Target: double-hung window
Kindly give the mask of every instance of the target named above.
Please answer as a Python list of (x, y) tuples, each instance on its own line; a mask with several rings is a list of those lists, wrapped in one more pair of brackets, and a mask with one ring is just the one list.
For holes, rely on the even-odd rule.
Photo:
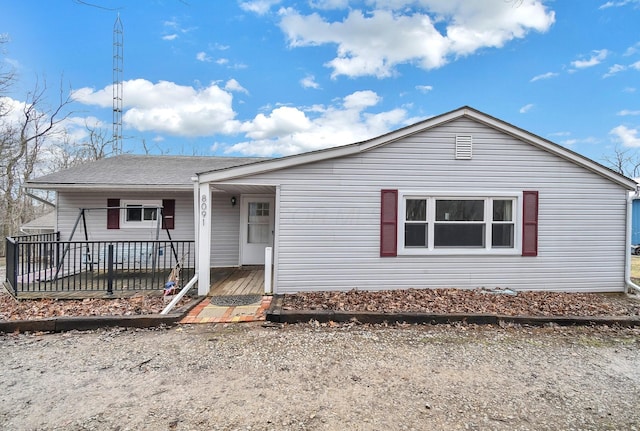
[(452, 196), (448, 195), (426, 196), (412, 193), (399, 195), (399, 225), (398, 246), (399, 254), (416, 254), (461, 253), (465, 254), (482, 253), (516, 253), (518, 248), (517, 211), (518, 195), (472, 196)]
[(139, 200), (135, 201), (123, 201), (121, 206), (125, 208), (122, 212), (122, 227), (136, 227), (147, 228), (156, 226), (159, 215), (159, 209), (162, 205), (162, 201), (148, 200)]

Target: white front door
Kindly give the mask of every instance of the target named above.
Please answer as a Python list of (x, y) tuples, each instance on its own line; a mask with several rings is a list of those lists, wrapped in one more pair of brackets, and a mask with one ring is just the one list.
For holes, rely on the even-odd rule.
[(241, 252), (240, 261), (242, 265), (259, 265), (264, 264), (264, 248), (273, 246), (275, 211), (275, 201), (273, 197), (265, 196), (241, 196)]

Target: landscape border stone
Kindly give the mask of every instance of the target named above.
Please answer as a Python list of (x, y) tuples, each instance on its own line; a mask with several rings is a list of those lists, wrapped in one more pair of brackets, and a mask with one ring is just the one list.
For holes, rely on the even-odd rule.
[(496, 325), (502, 323), (507, 323), (536, 326), (555, 324), (562, 326), (580, 326), (598, 325), (631, 327), (640, 326), (640, 317), (627, 316), (516, 316), (493, 314), (457, 313), (447, 314), (439, 314), (412, 312), (389, 313), (373, 312), (322, 310), (282, 310), (283, 295), (274, 295), (270, 308), (266, 311), (266, 320), (276, 323), (305, 323), (313, 320), (323, 323), (333, 322), (344, 323), (356, 321), (365, 324), (403, 323), (410, 324), (446, 324), (460, 322), (470, 324), (479, 324)]
[(121, 327), (144, 328), (155, 327), (163, 325), (168, 326), (172, 326), (176, 324), (192, 310), (197, 304), (206, 299), (206, 297), (195, 298), (183, 307), (172, 313), (164, 315), (158, 314), (135, 315), (125, 316), (100, 316), (58, 317), (41, 319), (25, 320), (8, 320), (0, 321), (0, 333), (23, 332), (61, 332), (73, 330), (91, 330), (108, 327)]

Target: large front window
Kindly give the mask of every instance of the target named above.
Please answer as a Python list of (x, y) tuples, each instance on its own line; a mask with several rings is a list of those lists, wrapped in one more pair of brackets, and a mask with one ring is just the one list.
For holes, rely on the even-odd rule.
[(460, 252), (464, 253), (483, 252), (506, 252), (515, 251), (517, 245), (516, 236), (516, 208), (517, 196), (475, 197), (427, 196), (411, 195), (407, 194), (402, 197), (399, 207), (400, 218), (403, 222), (400, 228), (404, 235), (399, 235), (399, 251), (404, 254), (416, 254), (446, 252)]

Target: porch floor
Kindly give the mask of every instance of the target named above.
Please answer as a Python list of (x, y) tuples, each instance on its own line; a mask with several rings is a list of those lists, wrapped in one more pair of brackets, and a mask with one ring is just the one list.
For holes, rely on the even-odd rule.
[(262, 266), (257, 267), (229, 268), (212, 268), (211, 273), (211, 285), (208, 296), (245, 295), (262, 295), (264, 292), (264, 270)]

